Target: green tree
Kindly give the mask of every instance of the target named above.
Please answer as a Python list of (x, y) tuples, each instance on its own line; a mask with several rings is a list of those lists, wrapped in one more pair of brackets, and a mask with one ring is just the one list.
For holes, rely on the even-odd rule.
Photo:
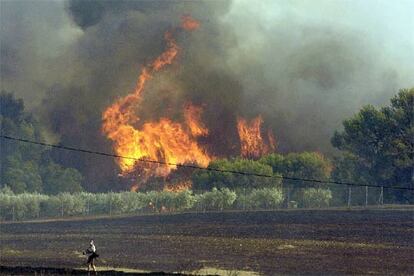
[[(304, 152), (302, 153), (291, 153), (284, 156), (279, 154), (272, 154), (262, 157), (259, 161), (272, 167), (273, 173), (277, 173), (285, 177), (306, 179), (329, 180), (332, 169), (331, 161), (318, 152)], [(285, 198), (287, 201), (294, 200), (299, 201), (301, 196), (301, 189), (308, 188), (309, 186), (324, 187), (327, 185), (316, 182), (312, 182), (300, 180), (283, 179), (283, 184), (287, 189), (287, 194)]]
[(313, 188), (307, 188), (302, 191), (301, 195), (300, 206), (309, 208), (313, 208), (317, 207), (319, 208), (324, 207), (328, 207), (330, 204), (331, 199), (332, 201), (332, 194), (330, 190), (329, 189)]
[[(347, 179), (354, 181), (358, 181), (383, 186), (401, 186), (409, 188), (414, 188), (414, 159), (414, 88), (409, 89), (402, 89), (396, 96), (392, 98), (390, 106), (384, 107), (378, 109), (370, 105), (363, 107), (357, 114), (343, 122), (343, 131), (336, 131), (331, 141), (333, 146), (341, 150), (347, 154), (342, 160), (343, 162), (336, 166), (335, 176), (340, 177), (347, 175)], [(405, 202), (414, 202), (413, 192), (408, 190), (386, 189), (384, 198), (392, 201)], [(344, 162), (348, 162), (348, 166), (344, 166)], [(350, 156), (353, 163), (352, 166), (350, 162)]]
[[(0, 186), (6, 185), (16, 193), (32, 192), (43, 192), (56, 194), (60, 192), (77, 192), (81, 190), (80, 183), (82, 178), (77, 170), (71, 169), (65, 169), (54, 163), (52, 159), (46, 157), (50, 151), (44, 147), (36, 145), (3, 139), (0, 139), (0, 164), (1, 181)], [(2, 91), (0, 94), (0, 124), (1, 134), (31, 140), (42, 141), (42, 136), (40, 131), (41, 127), (38, 121), (33, 118), (30, 113), (25, 112), (23, 100), (14, 98), (13, 94)]]
[(47, 194), (57, 194), (62, 192), (77, 193), (82, 191), (83, 189), (81, 185), (82, 176), (76, 169), (70, 168), (64, 168), (59, 165), (54, 163), (51, 163), (43, 168), (42, 169), (42, 175), (44, 190)]
[(28, 161), (24, 162), (17, 157), (19, 156), (9, 156), (6, 163), (6, 169), (3, 176), (2, 182), (16, 193), (31, 192), (42, 192), (42, 181), (41, 177), (39, 173), (38, 164), (33, 161)]
[(277, 208), (281, 207), (283, 200), (283, 191), (279, 188), (264, 188), (260, 189), (254, 189), (245, 194), (246, 193), (241, 193), (237, 196), (237, 200), (236, 204), (238, 208), (247, 209), (270, 209)]
[(195, 200), (195, 204), (197, 209), (204, 210), (222, 210), (227, 209), (232, 207), (237, 197), (237, 193), (227, 188), (218, 189), (214, 187), (211, 191), (196, 195)]
[[(238, 158), (233, 160), (221, 159), (213, 161), (209, 164), (208, 168), (212, 169), (211, 171), (205, 170), (200, 170), (194, 173), (192, 177), (193, 183), (193, 189), (197, 191), (204, 190), (211, 190), (214, 188), (228, 188), (233, 190), (242, 189), (250, 189), (277, 186), (280, 184), (279, 179), (253, 176), (240, 174), (229, 172), (223, 172), (220, 170), (266, 175), (273, 176), (272, 167), (257, 161)], [(215, 170), (219, 170), (221, 171), (213, 171)]]

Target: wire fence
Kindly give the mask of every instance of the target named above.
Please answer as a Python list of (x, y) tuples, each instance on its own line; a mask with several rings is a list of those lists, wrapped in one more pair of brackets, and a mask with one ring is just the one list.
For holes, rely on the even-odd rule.
[(0, 219), (9, 221), (56, 217), (86, 216), (132, 214), (170, 213), (185, 212), (203, 212), (233, 210), (273, 210), (299, 208), (317, 208), (362, 206), (367, 207), (398, 203), (395, 198), (395, 190), (404, 193), (408, 192), (412, 196), (414, 189), (409, 187), (387, 186), (316, 179), (299, 178), (276, 175), (265, 175), (240, 171), (222, 170), (209, 167), (205, 168), (193, 165), (167, 163), (154, 160), (141, 159), (82, 149), (33, 141), (2, 135), (1, 138), (23, 143), (45, 146), (97, 155), (102, 155), (114, 158), (129, 158), (137, 161), (171, 165), (199, 170), (204, 170), (248, 176), (249, 181), (255, 181), (265, 178), (278, 178), (277, 184), (267, 188), (253, 189), (249, 182), (233, 190), (226, 188), (198, 191), (184, 191), (180, 192), (154, 191), (145, 193), (139, 192), (100, 193), (96, 194), (83, 192), (75, 194), (63, 193), (58, 195), (22, 194), (15, 194), (6, 191), (0, 192)]
[(201, 213), (223, 211), (262, 211), (308, 208), (319, 208), (324, 209), (333, 207), (360, 208), (382, 207), (397, 203), (391, 198), (387, 198), (382, 188), (349, 187), (338, 191), (325, 188), (304, 188), (282, 187), (284, 188), (240, 189), (235, 191), (224, 188), (201, 193), (194, 193), (190, 190), (179, 192), (168, 192), (164, 191), (143, 193), (137, 192), (101, 193), (97, 194), (84, 192), (75, 194), (64, 193), (55, 195), (0, 193), (0, 221), (16, 221), (49, 218), (59, 218), (86, 216), (140, 215), (147, 214), (162, 214), (192, 212)]

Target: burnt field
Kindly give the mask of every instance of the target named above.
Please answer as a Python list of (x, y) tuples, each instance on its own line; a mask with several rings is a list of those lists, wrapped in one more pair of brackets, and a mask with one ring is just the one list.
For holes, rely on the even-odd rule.
[(73, 268), (81, 268), (85, 259), (81, 253), (87, 246), (90, 238), (94, 238), (100, 255), (97, 265), (103, 267), (119, 267), (153, 271), (177, 271), (181, 272), (196, 271), (204, 267), (223, 269), (230, 273), (236, 271), (251, 271), (266, 275), (285, 274), (379, 274), (410, 275), (414, 274), (414, 209), (399, 209), (345, 210), (296, 210), (243, 212), (191, 213), (168, 215), (152, 215), (125, 217), (61, 220), (37, 222), (0, 223), (1, 264), (8, 266), (56, 267)]

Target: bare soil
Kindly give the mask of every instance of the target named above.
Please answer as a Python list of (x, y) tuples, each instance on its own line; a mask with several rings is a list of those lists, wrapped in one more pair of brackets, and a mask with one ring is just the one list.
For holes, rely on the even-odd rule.
[(219, 268), (229, 271), (252, 271), (265, 275), (307, 274), (318, 275), (341, 275), (345, 274), (360, 275), (372, 274), (377, 275), (414, 275), (414, 208), (408, 209), (336, 210), (295, 210), (197, 213), (146, 215), (122, 217), (56, 220), (38, 222), (0, 223), (0, 263), (5, 266), (17, 266), (71, 268), (80, 268), (84, 266), (85, 258), (81, 253), (88, 245), (89, 239), (94, 238), (100, 256), (97, 262), (97, 266), (121, 267), (152, 271), (181, 272), (196, 272), (205, 267)]

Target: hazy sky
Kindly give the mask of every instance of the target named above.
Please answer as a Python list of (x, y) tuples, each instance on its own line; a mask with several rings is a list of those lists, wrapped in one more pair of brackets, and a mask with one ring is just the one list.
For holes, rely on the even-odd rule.
[[(406, 85), (413, 85), (414, 77), (414, 0), (363, 0), (297, 0), (283, 1), (265, 0), (261, 1), (241, 0), (236, 0), (226, 20), (234, 25), (240, 36), (249, 41), (254, 40), (267, 40), (259, 35), (267, 33), (259, 31), (269, 29), (281, 22), (288, 20), (305, 24), (334, 25), (349, 29), (373, 40), (384, 53), (378, 58), (395, 59), (393, 63), (400, 64), (405, 67), (401, 72), (407, 80)], [(238, 29), (236, 25), (243, 25), (247, 18), (249, 23), (254, 22), (253, 26), (246, 26), (257, 32)]]

